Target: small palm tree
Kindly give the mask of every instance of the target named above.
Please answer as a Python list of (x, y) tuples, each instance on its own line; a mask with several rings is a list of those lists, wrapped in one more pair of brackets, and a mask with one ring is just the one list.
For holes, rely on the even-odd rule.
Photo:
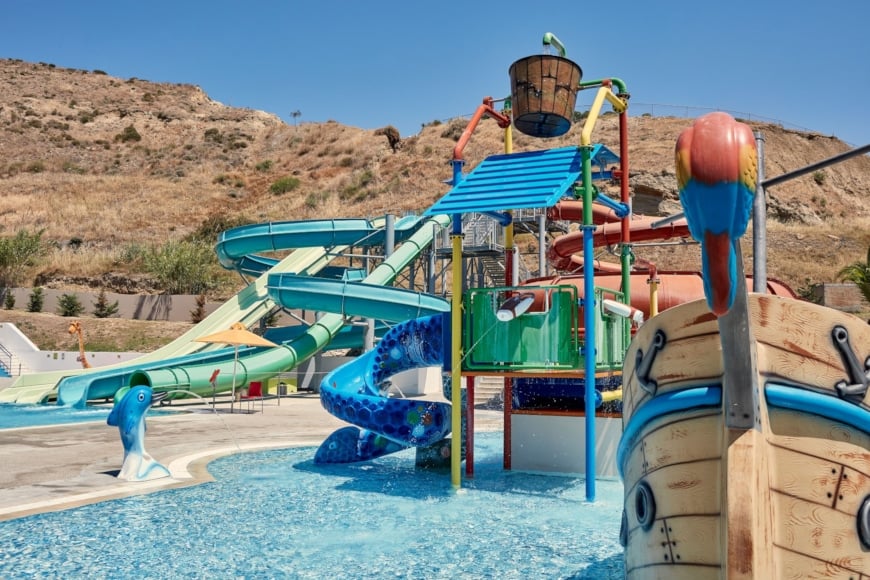
[(867, 301), (870, 302), (870, 246), (868, 250), (866, 262), (857, 261), (842, 268), (837, 275), (840, 280), (854, 282)]

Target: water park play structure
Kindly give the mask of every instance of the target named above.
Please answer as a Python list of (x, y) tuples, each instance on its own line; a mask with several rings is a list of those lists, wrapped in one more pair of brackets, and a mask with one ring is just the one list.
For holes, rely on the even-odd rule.
[[(870, 438), (866, 393), (870, 379), (870, 329), (855, 318), (798, 301), (787, 287), (767, 278), (758, 251), (752, 277), (743, 273), (738, 242), (754, 209), (753, 233), (763, 230), (763, 181), (754, 137), (747, 127), (719, 114), (702, 118), (677, 144), (677, 171), (686, 220), (664, 220), (632, 216), (628, 174), (628, 91), (616, 77), (587, 81), (550, 33), (543, 42), (560, 52), (523, 58), (510, 66), (511, 95), (500, 112), (488, 96), (477, 109), (453, 151), (451, 189), (422, 214), (376, 224), (367, 220), (324, 220), (244, 226), (222, 233), (216, 249), (222, 265), (257, 279), (219, 310), (169, 346), (130, 363), (75, 372), (24, 376), (0, 394), (0, 400), (41, 402), (53, 396), (64, 405), (114, 397), (121, 405), (123, 392), (209, 395), (292, 369), (324, 349), (338, 348), (344, 327), (368, 318), (388, 322), (390, 329), (362, 355), (327, 374), (319, 387), (323, 408), (349, 423), (321, 444), (314, 461), (325, 463), (362, 461), (410, 447), (419, 448), (418, 461), (439, 457), (449, 464), (453, 486), (461, 486), (461, 459), (467, 476), (473, 476), (474, 378), (488, 376), (504, 381), (504, 468), (539, 469), (541, 456), (553, 471), (584, 472), (587, 501), (595, 500), (596, 475), (619, 473), (625, 482), (624, 539), (628, 577), (778, 577), (803, 568), (870, 574), (864, 555), (870, 548)], [(238, 321), (248, 328), (277, 307), (317, 312), (316, 318), (272, 338), (278, 347), (233, 350), (197, 341)], [(702, 244), (703, 272), (658, 272), (654, 265), (635, 259), (635, 242), (690, 236)], [(542, 138), (566, 134), (572, 123), (577, 92), (595, 91), (577, 146), (514, 153), (511, 130)], [(399, 371), (434, 366), (444, 371), (447, 401), (390, 396), (389, 382)], [(505, 149), (464, 174), (463, 150), (485, 115), (504, 129)], [(523, 211), (532, 211), (542, 252), (538, 276), (520, 280), (515, 228)], [(591, 139), (605, 103), (619, 115), (618, 153)], [(503, 282), (474, 287), (471, 263), (496, 255), (504, 262)], [(581, 221), (579, 228), (547, 243), (546, 218)], [(427, 270), (424, 292), (409, 279), (408, 289), (391, 287), (408, 267)], [(485, 219), (504, 245), (476, 246), (475, 227)], [(450, 290), (437, 297), (433, 280), (438, 259), (449, 265)], [(596, 247), (616, 246), (620, 263), (610, 266), (596, 259)], [(355, 259), (364, 251), (359, 267), (328, 265), (336, 257)], [(262, 258), (260, 252), (296, 249), (281, 261)], [(601, 192), (602, 181), (618, 184), (618, 200)], [(449, 248), (434, 247), (449, 224)], [(546, 276), (545, 257), (560, 274)], [(748, 279), (757, 293), (747, 297)]]

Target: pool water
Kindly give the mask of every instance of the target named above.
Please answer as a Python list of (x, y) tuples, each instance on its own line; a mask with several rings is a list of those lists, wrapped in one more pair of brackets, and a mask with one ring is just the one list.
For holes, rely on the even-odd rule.
[(465, 479), (461, 491), (453, 490), (448, 472), (415, 470), (413, 450), (355, 465), (314, 465), (312, 447), (242, 454), (218, 459), (208, 467), (217, 480), (207, 484), (107, 502), (0, 523), (0, 577), (275, 578), (623, 578), (625, 569), (618, 539), (623, 487), (618, 481), (598, 480), (598, 501), (586, 503), (584, 478), (507, 472), (501, 469), (501, 433), (480, 433), (476, 439), (475, 479)]
[(0, 403), (0, 429), (53, 425), (93, 421), (100, 421), (105, 422), (110, 412), (110, 407), (88, 407), (80, 409), (50, 404), (22, 404)]
[[(0, 430), (16, 428), (45, 426), (96, 421), (105, 423), (111, 410), (111, 406), (90, 406), (83, 408), (77, 408), (52, 404), (22, 404), (0, 403)], [(162, 409), (149, 409), (149, 416), (171, 414), (179, 411)]]

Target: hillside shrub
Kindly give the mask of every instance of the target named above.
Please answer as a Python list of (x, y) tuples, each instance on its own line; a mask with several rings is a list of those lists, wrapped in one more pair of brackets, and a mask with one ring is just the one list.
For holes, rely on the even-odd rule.
[(58, 314), (64, 317), (75, 317), (79, 316), (83, 313), (85, 308), (81, 303), (77, 295), (73, 293), (64, 293), (58, 300), (58, 305), (57, 310)]
[(35, 287), (29, 296), (28, 301), (27, 311), (32, 313), (36, 313), (41, 312), (44, 304), (44, 295), (43, 291), (41, 287)]
[(255, 170), (262, 172), (267, 172), (272, 168), (273, 164), (273, 160), (265, 160), (255, 165)]
[(221, 132), (216, 128), (208, 128), (204, 133), (204, 141), (211, 141), (217, 143), (221, 143), (223, 139)]
[(26, 230), (21, 230), (15, 236), (0, 238), (0, 287), (11, 287), (20, 285), (24, 274), (27, 269), (38, 264), (39, 260), (47, 254), (48, 248), (42, 238), (43, 230), (33, 233)]
[(11, 288), (6, 288), (5, 292), (4, 301), (4, 306), (6, 310), (11, 310), (14, 308), (16, 300), (13, 292)]
[(270, 189), (271, 192), (276, 195), (280, 195), (291, 191), (297, 188), (300, 184), (300, 180), (291, 176), (287, 176), (277, 180), (271, 184)]
[(141, 136), (133, 125), (128, 125), (130, 126), (125, 127), (123, 131), (115, 136), (114, 139), (117, 142), (137, 142), (141, 141)]
[(211, 245), (215, 243), (222, 232), (241, 226), (250, 224), (255, 222), (244, 216), (234, 214), (230, 215), (218, 214), (205, 219), (197, 228), (196, 230), (184, 238), (187, 242), (197, 242)]
[(164, 292), (171, 294), (201, 294), (215, 287), (217, 283), (212, 267), (214, 260), (214, 254), (211, 246), (201, 242), (181, 241), (169, 241), (160, 247), (152, 249), (144, 256), (144, 269), (154, 277)]

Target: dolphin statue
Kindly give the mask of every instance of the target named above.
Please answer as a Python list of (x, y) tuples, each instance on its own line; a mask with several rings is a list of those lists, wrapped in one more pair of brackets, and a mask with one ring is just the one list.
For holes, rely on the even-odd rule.
[(145, 423), (145, 416), (151, 405), (166, 397), (166, 393), (155, 393), (149, 386), (137, 386), (127, 390), (122, 388), (115, 396), (115, 404), (107, 419), (107, 425), (118, 426), (124, 449), (124, 460), (117, 478), (128, 481), (146, 481), (170, 476), (169, 470), (150, 456), (144, 449)]

